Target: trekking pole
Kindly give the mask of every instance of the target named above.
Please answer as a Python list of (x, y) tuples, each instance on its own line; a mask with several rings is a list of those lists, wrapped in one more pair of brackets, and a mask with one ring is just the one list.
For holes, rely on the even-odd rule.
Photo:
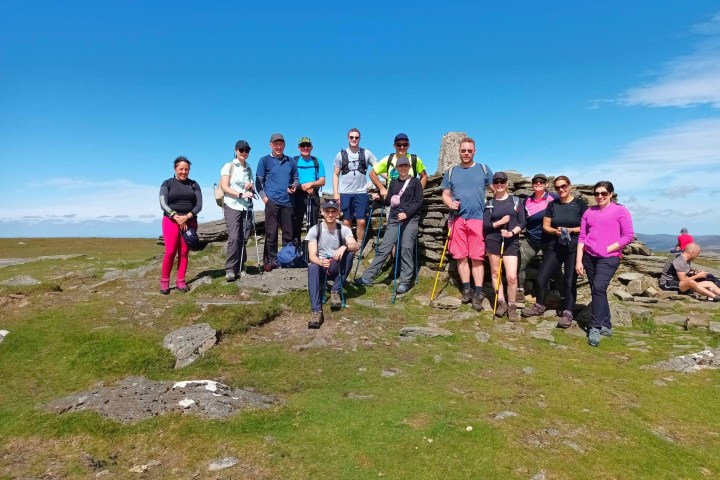
[(340, 263), (338, 267), (339, 268), (340, 282), (341, 307), (342, 308), (346, 308), (346, 305), (344, 291), (344, 261), (341, 257)]
[(504, 245), (505, 237), (503, 237), (501, 243), (500, 260), (498, 272), (498, 279), (496, 285), (495, 293), (495, 297), (493, 311), (493, 318), (496, 312), (498, 300), (500, 286), (502, 275), (502, 269), (504, 249)]
[(397, 273), (399, 268), (400, 246), (401, 235), (402, 227), (402, 222), (398, 221), (398, 236), (396, 246), (395, 263), (393, 285), (392, 304), (396, 303), (395, 302), (397, 291)]
[(327, 301), (326, 295), (327, 293), (327, 282), (329, 274), (329, 267), (325, 269), (325, 276), (323, 284), (323, 289), (322, 304), (325, 304)]
[(437, 284), (442, 268), (443, 262), (452, 233), (452, 229), (453, 217), (452, 212), (448, 218), (448, 232), (442, 253), (437, 273), (435, 279), (434, 285), (431, 293), (430, 302), (432, 303), (435, 298), (435, 293)]
[(380, 237), (382, 229), (383, 223), (383, 218), (385, 211), (384, 204), (381, 208), (379, 226), (378, 224), (378, 229), (375, 248), (375, 253), (377, 256), (379, 247), (380, 241)]
[(415, 285), (417, 286), (419, 282), (419, 249), (418, 245), (419, 233), (419, 228), (417, 234), (416, 232), (415, 245), (415, 271), (416, 275), (415, 280)]
[(363, 252), (367, 242), (368, 235), (369, 229), (371, 225), (372, 219), (372, 215), (374, 211), (374, 202), (371, 206), (370, 214), (367, 223), (363, 240), (358, 256), (358, 261), (355, 269), (353, 281), (356, 279), (359, 266), (362, 260), (363, 256)]
[(254, 214), (254, 210), (248, 210), (248, 215), (252, 217), (253, 237), (254, 235), (256, 253), (257, 267), (262, 275), (265, 270), (261, 267), (261, 263), (259, 255), (258, 238), (256, 228), (256, 223)]

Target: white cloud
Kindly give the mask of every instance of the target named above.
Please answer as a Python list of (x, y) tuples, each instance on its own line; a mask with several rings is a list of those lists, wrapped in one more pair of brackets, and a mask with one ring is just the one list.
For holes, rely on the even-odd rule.
[(710, 36), (698, 45), (693, 53), (670, 61), (662, 69), (662, 73), (653, 81), (639, 87), (629, 89), (620, 99), (620, 103), (627, 105), (636, 105), (656, 107), (688, 107), (700, 105), (710, 105), (716, 108), (720, 108), (720, 14), (716, 14), (711, 21), (696, 25), (691, 29), (694, 33)]

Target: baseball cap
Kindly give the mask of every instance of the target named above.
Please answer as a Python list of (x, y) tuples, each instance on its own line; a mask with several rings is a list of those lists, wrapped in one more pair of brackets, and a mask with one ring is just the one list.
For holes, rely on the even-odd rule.
[(305, 143), (311, 144), (312, 146), (312, 142), (310, 138), (308, 137), (301, 137), (298, 141), (298, 145)]
[(410, 165), (410, 161), (406, 156), (402, 156), (398, 158), (395, 164), (396, 168), (397, 166), (406, 165)]
[(496, 172), (493, 176), (493, 181), (496, 180), (500, 180), (507, 181), (508, 179), (507, 175), (503, 172)]
[(238, 140), (235, 145), (235, 149), (237, 150), (242, 149), (250, 149), (250, 147), (247, 141), (243, 140)]
[(279, 140), (284, 142), (285, 140), (282, 134), (278, 133), (275, 133), (271, 135), (270, 139), (270, 143), (272, 143)]
[(400, 140), (408, 141), (409, 143), (409, 139), (408, 136), (404, 133), (398, 133), (395, 137), (394, 139), (394, 143), (396, 143)]
[(331, 198), (324, 201), (322, 209), (326, 209), (330, 208), (334, 209), (339, 210), (339, 206), (337, 201)]
[(543, 174), (541, 173), (537, 173), (539, 174), (535, 174), (532, 178), (532, 179), (533, 184), (536, 180), (542, 180), (543, 182), (547, 182), (547, 177)]

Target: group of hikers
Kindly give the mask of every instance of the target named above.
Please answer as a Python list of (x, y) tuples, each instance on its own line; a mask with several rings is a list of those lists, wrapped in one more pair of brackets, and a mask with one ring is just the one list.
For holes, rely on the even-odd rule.
[[(270, 138), (271, 153), (260, 158), (254, 175), (247, 161), (251, 148), (246, 140), (236, 142), (234, 159), (223, 166), (216, 196), (223, 209), (228, 236), (225, 272), (228, 283), (238, 279), (247, 256), (246, 243), (254, 222), (252, 198), (258, 198), (265, 203), (265, 238), (261, 269), (266, 273), (278, 267), (278, 230), (282, 231), (283, 249), (291, 244), (304, 251), (303, 259), (307, 264), (311, 316), (307, 327), (318, 328), (324, 323), (323, 305), (329, 278), (331, 282), (330, 308), (344, 307), (344, 287), (357, 253), (364, 251), (375, 204), (388, 208), (385, 228), (372, 263), (353, 282), (360, 287), (371, 287), (388, 259), (395, 253), (393, 295), (408, 293), (417, 274), (417, 240), (423, 196), (428, 177), (424, 164), (417, 155), (408, 153), (410, 142), (407, 135), (399, 132), (393, 140), (394, 152), (378, 161), (371, 151), (360, 146), (361, 132), (355, 128), (348, 130), (348, 146), (339, 151), (334, 160), (332, 195), (323, 197), (319, 190), (327, 184), (323, 162), (312, 155), (313, 145), (309, 136), (298, 139), (299, 156), (286, 155), (284, 135), (275, 132)], [(587, 275), (592, 297), (587, 343), (598, 347), (601, 337), (613, 334), (607, 294), (609, 283), (619, 266), (622, 249), (634, 239), (632, 220), (627, 209), (614, 201), (614, 185), (608, 181), (597, 182), (592, 190), (597, 205), (591, 207), (581, 198), (573, 196), (570, 179), (563, 175), (553, 178), (552, 192), (548, 191), (548, 178), (542, 173), (532, 176), (533, 194), (525, 199), (508, 193), (508, 176), (504, 171), (494, 172), (486, 165), (475, 161), (475, 140), (466, 136), (459, 144), (460, 163), (447, 169), (442, 180), (442, 201), (450, 211), (445, 247), (457, 263), (462, 302), (482, 311), (486, 256), (494, 289), (493, 313), (511, 320), (544, 314), (551, 278), (562, 292), (563, 302), (558, 328), (567, 328), (573, 325), (578, 275)], [(175, 257), (179, 257), (176, 286), (181, 293), (188, 290), (185, 280), (188, 251), (187, 241), (197, 227), (197, 216), (203, 206), (199, 185), (188, 177), (191, 162), (183, 156), (174, 160), (175, 176), (163, 183), (160, 192), (166, 253), (162, 265), (160, 293), (170, 293), (170, 273)], [(535, 284), (536, 303), (520, 312), (515, 303), (524, 297), (525, 270), (531, 258), (542, 251), (542, 258)], [(697, 282), (682, 278), (676, 287), (683, 292)], [(367, 174), (378, 191), (370, 201)], [(684, 252), (696, 252), (691, 243)], [(703, 284), (708, 293), (720, 293)], [(307, 226), (305, 238), (301, 239), (303, 226)]]

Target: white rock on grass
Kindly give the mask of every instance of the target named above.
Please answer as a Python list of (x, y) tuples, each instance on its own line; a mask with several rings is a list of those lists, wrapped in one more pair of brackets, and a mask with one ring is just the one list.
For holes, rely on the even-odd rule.
[(0, 330), (0, 343), (2, 343), (5, 338), (10, 332), (6, 330)]
[(226, 457), (215, 461), (209, 464), (208, 469), (210, 471), (218, 471), (224, 469), (229, 468), (237, 464), (240, 461), (235, 457)]

